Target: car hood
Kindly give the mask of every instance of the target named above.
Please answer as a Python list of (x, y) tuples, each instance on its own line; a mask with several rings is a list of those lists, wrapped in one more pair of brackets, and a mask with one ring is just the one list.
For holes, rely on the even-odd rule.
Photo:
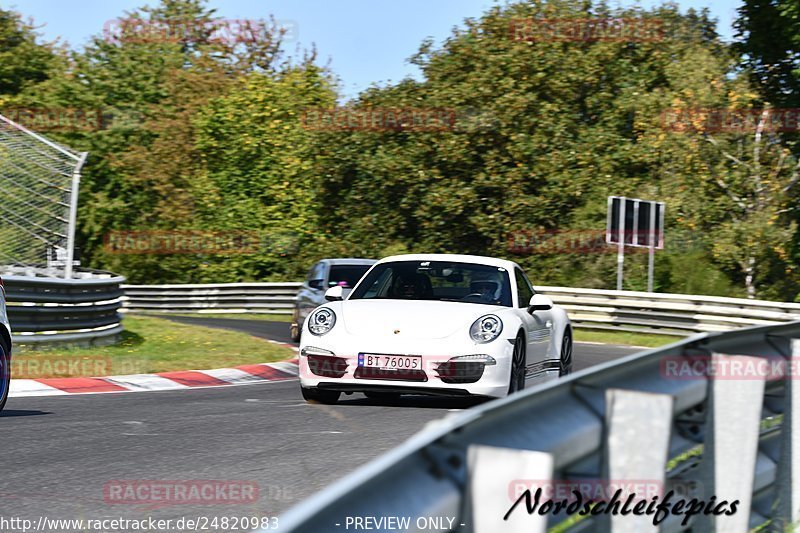
[(428, 301), (419, 301), (361, 299), (342, 302), (341, 310), (343, 323), (349, 335), (369, 337), (384, 336), (411, 339), (438, 339), (448, 337), (460, 331), (467, 334), (469, 326), (478, 318), (486, 314), (498, 312), (505, 308), (496, 306), (471, 303)]

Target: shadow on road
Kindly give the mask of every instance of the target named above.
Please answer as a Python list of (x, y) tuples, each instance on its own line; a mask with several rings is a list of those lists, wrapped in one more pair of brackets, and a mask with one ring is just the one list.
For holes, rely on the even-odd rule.
[(34, 410), (18, 410), (8, 409), (0, 412), (0, 417), (15, 417), (28, 416), (49, 415), (53, 413), (49, 412)]
[(337, 405), (348, 406), (380, 406), (403, 407), (425, 408), (438, 409), (467, 409), (492, 400), (488, 398), (472, 398), (444, 397), (417, 395), (403, 395), (397, 398), (367, 398), (357, 392), (350, 396), (343, 395)]

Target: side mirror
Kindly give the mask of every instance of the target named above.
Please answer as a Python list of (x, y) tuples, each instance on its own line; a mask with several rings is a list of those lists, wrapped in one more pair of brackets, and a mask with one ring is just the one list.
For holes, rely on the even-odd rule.
[(325, 293), (325, 299), (328, 301), (340, 301), (344, 299), (344, 290), (342, 286), (337, 285), (328, 289)]
[(321, 290), (323, 287), (324, 280), (320, 279), (312, 279), (314, 280), (309, 280), (308, 283), (309, 287), (316, 290)]
[(550, 310), (553, 306), (553, 302), (549, 297), (539, 294), (534, 294), (529, 302), (528, 311), (530, 313), (537, 311), (543, 311)]

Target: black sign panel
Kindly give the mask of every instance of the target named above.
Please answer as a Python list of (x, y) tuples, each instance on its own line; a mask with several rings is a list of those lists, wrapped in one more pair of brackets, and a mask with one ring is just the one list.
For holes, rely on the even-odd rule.
[(606, 242), (612, 244), (619, 244), (620, 238), (620, 226), (623, 225), (622, 238), (625, 246), (644, 247), (651, 247), (651, 233), (656, 249), (663, 249), (663, 233), (664, 203), (613, 196), (608, 198), (608, 214), (606, 238)]

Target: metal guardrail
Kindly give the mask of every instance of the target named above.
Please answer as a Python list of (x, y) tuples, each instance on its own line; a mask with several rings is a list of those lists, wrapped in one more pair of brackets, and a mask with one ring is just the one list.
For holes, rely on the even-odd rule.
[[(720, 297), (541, 286), (536, 290), (547, 295), (566, 309), (574, 325), (579, 328), (603, 329), (684, 336), (699, 332), (723, 331), (745, 326), (776, 324), (800, 319), (800, 304)], [(230, 283), (226, 284), (168, 285), (125, 285), (124, 310), (129, 311), (150, 311), (180, 313), (256, 313), (287, 314), (291, 313), (300, 283)]]
[(252, 313), (291, 314), (299, 287), (302, 283), (288, 282), (286, 283), (247, 283), (201, 284), (133, 285), (122, 285), (124, 292), (123, 306), (125, 311), (138, 312), (145, 311), (169, 313)]
[(6, 291), (7, 309), (12, 329), (12, 337), (15, 345), (21, 345), (64, 342), (86, 344), (113, 342), (122, 331), (121, 318), (118, 312), (122, 304), (123, 292), (121, 286), (125, 278), (108, 273), (75, 271), (73, 279), (16, 275), (2, 275)]
[(745, 326), (776, 324), (800, 319), (800, 304), (747, 299), (694, 295), (554, 287), (544, 286), (536, 288), (567, 310), (572, 322), (579, 328), (605, 329), (686, 335), (698, 332), (724, 331)]
[[(281, 520), (281, 531), (306, 533), (338, 531), (352, 528), (354, 518), (411, 517), (407, 531), (425, 531), (416, 521), (419, 517), (445, 517), (455, 519), (449, 529), (460, 533), (543, 532), (556, 525), (563, 531), (744, 531), (769, 524), (772, 532), (800, 520), (800, 386), (795, 379), (763, 379), (768, 373), (734, 374), (732, 369), (795, 362), (800, 355), (800, 321), (782, 325), (758, 326), (723, 333), (699, 334), (658, 349), (641, 352), (445, 418), (434, 423), (402, 445), (289, 511)], [(679, 488), (683, 500), (739, 502), (738, 510), (730, 516), (693, 515), (683, 524), (685, 515), (671, 514), (656, 528), (652, 516), (577, 515), (528, 513), (524, 501), (504, 520), (516, 497), (511, 488), (576, 483), (610, 485), (644, 480), (659, 485), (663, 493)], [(705, 361), (705, 370), (690, 376), (669, 372), (671, 363), (696, 368), (697, 361)], [(371, 521), (375, 531), (391, 531), (384, 520), (384, 528)], [(719, 370), (729, 368), (728, 380)], [(799, 368), (792, 365), (794, 378)]]

